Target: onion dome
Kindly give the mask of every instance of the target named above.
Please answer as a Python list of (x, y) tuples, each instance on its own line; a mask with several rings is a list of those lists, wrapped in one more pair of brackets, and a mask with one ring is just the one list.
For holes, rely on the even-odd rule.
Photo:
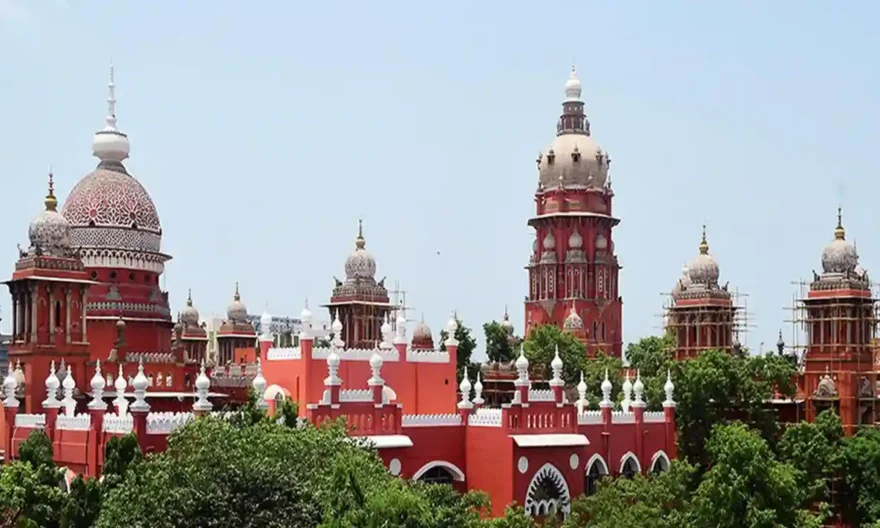
[(641, 379), (640, 375), (640, 371), (637, 371), (637, 375), (635, 383), (633, 385), (633, 390), (635, 394), (637, 399), (640, 399), (642, 394), (644, 390), (644, 385)]
[(20, 360), (16, 362), (14, 374), (19, 390), (25, 385), (26, 380), (21, 364)]
[(540, 154), (538, 159), (539, 179), (539, 186), (545, 189), (560, 188), (601, 188), (606, 184), (610, 160), (606, 152), (603, 152), (590, 135), (589, 123), (584, 114), (584, 105), (581, 97), (582, 85), (573, 66), (570, 75), (564, 86), (565, 98), (563, 102), (563, 113), (558, 125), (557, 136), (549, 148)]
[(580, 376), (580, 380), (577, 386), (577, 391), (581, 394), (585, 394), (587, 390), (587, 386), (585, 382), (584, 377), (583, 371), (581, 371)]
[(267, 312), (269, 311), (264, 311), (260, 319), (260, 327), (263, 332), (270, 330), (272, 323), (272, 316)]
[(146, 391), (149, 382), (147, 378), (144, 373), (143, 364), (141, 360), (138, 366), (138, 370), (136, 375), (133, 380), (132, 385), (133, 391)]
[(336, 337), (341, 337), (339, 334), (343, 331), (343, 324), (339, 318), (338, 310), (337, 308), (334, 319), (331, 325), (331, 329)]
[(75, 380), (74, 380), (72, 375), (71, 366), (67, 364), (66, 369), (66, 374), (62, 382), (62, 387), (66, 390), (72, 391), (76, 386)]
[(258, 356), (257, 361), (257, 368), (256, 373), (252, 381), (252, 386), (255, 391), (260, 397), (260, 401), (263, 401), (263, 397), (267, 385), (267, 381), (263, 374), (261, 360)]
[(71, 244), (70, 238), (71, 234), (69, 222), (57, 210), (57, 200), (54, 194), (54, 186), (53, 175), (51, 170), (49, 174), (48, 193), (44, 201), (45, 210), (32, 220), (28, 232), (31, 249), (41, 254), (61, 257), (70, 256)]
[(472, 386), (466, 374), (460, 383), (459, 387), (462, 397), (462, 401), (468, 401), (470, 394)]
[(633, 389), (633, 385), (628, 371), (627, 370), (625, 377), (622, 387), (625, 398), (629, 398)]
[(191, 290), (189, 290), (186, 306), (180, 315), (181, 322), (188, 327), (197, 326), (199, 325), (200, 315), (197, 309), (193, 306), (193, 302), (191, 294)]
[(845, 231), (842, 225), (842, 216), (841, 209), (838, 207), (838, 224), (834, 233), (834, 239), (823, 249), (822, 258), (822, 266), (825, 273), (845, 273), (854, 271), (858, 263), (858, 255), (855, 246), (845, 239)]
[(569, 249), (581, 249), (583, 245), (583, 239), (576, 228), (569, 237), (568, 243)]
[(456, 320), (456, 314), (453, 314), (447, 322), (446, 326), (446, 330), (449, 336), (454, 336), (458, 328), (458, 324)]
[(543, 241), (543, 246), (545, 251), (551, 251), (555, 249), (555, 245), (556, 243), (555, 238), (552, 233), (547, 233)]
[(381, 356), (378, 351), (374, 351), (370, 358), (369, 363), (372, 369), (380, 369), (383, 365), (383, 360)]
[(529, 363), (528, 359), (524, 356), (524, 351), (521, 347), (520, 354), (515, 363), (516, 369), (522, 371), (529, 369)]
[(308, 300), (306, 299), (305, 305), (300, 315), (300, 317), (305, 327), (309, 325), (308, 324), (312, 322), (312, 314), (308, 307)]
[(709, 253), (709, 245), (707, 241), (705, 225), (704, 224), (701, 242), (699, 246), (699, 253), (688, 266), (688, 273), (691, 283), (708, 286), (717, 285), (719, 276), (719, 267), (716, 261)]
[(580, 330), (584, 328), (584, 324), (582, 318), (578, 315), (573, 302), (568, 315), (564, 320), (563, 327), (564, 330)]
[(380, 331), (383, 337), (389, 335), (393, 330), (389, 318), (387, 311), (384, 317), (383, 323), (380, 328)]
[(207, 391), (210, 386), (210, 380), (206, 374), (205, 369), (205, 365), (204, 360), (201, 364), (199, 374), (195, 382), (195, 386), (198, 391)]
[(603, 234), (599, 234), (596, 238), (596, 243), (595, 243), (597, 251), (598, 250), (606, 250), (608, 247), (608, 243), (607, 239)]
[(355, 251), (346, 259), (345, 266), (346, 277), (348, 280), (363, 279), (374, 279), (376, 271), (376, 264), (375, 260), (372, 256), (365, 248), (365, 240), (362, 233), (362, 222), (359, 220), (359, 229), (357, 238), (355, 240)]
[(418, 323), (413, 331), (413, 340), (432, 340), (432, 332), (428, 324), (424, 320), (424, 314), (420, 323)]
[(124, 394), (127, 387), (127, 382), (123, 374), (123, 368), (121, 362), (118, 366), (118, 373), (116, 379), (114, 383), (114, 387), (118, 396)]
[(52, 360), (50, 368), (50, 373), (45, 381), (45, 385), (48, 393), (54, 396), (60, 387), (60, 381), (56, 374), (55, 362)]
[(512, 336), (514, 332), (514, 326), (510, 320), (507, 307), (505, 305), (505, 310), (502, 322), (501, 321), (501, 326), (504, 330), (508, 336)]
[(605, 377), (601, 385), (601, 389), (603, 393), (603, 399), (607, 399), (606, 395), (610, 395), (612, 388), (612, 384), (609, 379), (608, 371), (606, 368)]
[(551, 362), (551, 368), (555, 371), (560, 371), (563, 367), (563, 362), (559, 355), (559, 349), (557, 344), (554, 357)]
[(247, 322), (247, 318), (248, 314), (246, 306), (241, 301), (238, 282), (236, 284), (234, 298), (233, 302), (227, 307), (227, 321), (242, 323)]
[(681, 275), (674, 285), (672, 289), (672, 293), (675, 294), (679, 293), (684, 290), (691, 284), (689, 274), (689, 269), (686, 263), (682, 268)]

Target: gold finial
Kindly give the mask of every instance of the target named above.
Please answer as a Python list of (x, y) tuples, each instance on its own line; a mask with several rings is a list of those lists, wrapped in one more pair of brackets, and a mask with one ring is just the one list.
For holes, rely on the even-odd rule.
[(57, 199), (54, 194), (54, 176), (53, 171), (51, 165), (49, 169), (48, 180), (48, 193), (44, 201), (45, 205), (47, 211), (53, 211), (53, 212), (57, 210)]
[(191, 289), (188, 289), (188, 295), (187, 302), (187, 306), (192, 307), (193, 304), (191, 292)]
[(842, 224), (842, 207), (838, 206), (838, 222), (835, 231), (835, 238), (841, 240), (845, 240), (845, 230)]
[(236, 301), (240, 301), (239, 284), (239, 283), (237, 280), (235, 284), (235, 289), (234, 300)]
[(699, 247), (700, 254), (708, 254), (709, 246), (707, 239), (706, 232), (706, 226), (707, 225), (703, 224), (702, 229), (702, 238)]
[(365, 240), (363, 236), (362, 219), (359, 219), (358, 222), (359, 227), (358, 228), (358, 235), (356, 239), (356, 249), (363, 249), (365, 246)]

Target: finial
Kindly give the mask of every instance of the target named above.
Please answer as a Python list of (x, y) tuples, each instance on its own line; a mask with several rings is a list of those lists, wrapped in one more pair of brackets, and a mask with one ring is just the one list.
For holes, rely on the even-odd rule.
[(48, 176), (48, 193), (45, 199), (45, 206), (47, 211), (57, 211), (57, 199), (54, 194), (54, 176), (52, 167), (50, 165)]
[(702, 224), (702, 238), (699, 247), (700, 254), (708, 254), (709, 246), (707, 239), (706, 232), (706, 224)]
[(845, 231), (842, 225), (842, 207), (838, 206), (838, 222), (835, 231), (835, 238), (841, 240), (845, 240)]
[(239, 284), (238, 280), (237, 282), (236, 280), (235, 287), (234, 300), (236, 301), (240, 301)]
[(188, 293), (187, 306), (191, 307), (193, 306), (193, 302), (191, 293), (191, 289), (192, 288), (188, 289)]
[(365, 246), (365, 240), (363, 234), (362, 219), (358, 219), (358, 235), (356, 239), (356, 249), (363, 249)]

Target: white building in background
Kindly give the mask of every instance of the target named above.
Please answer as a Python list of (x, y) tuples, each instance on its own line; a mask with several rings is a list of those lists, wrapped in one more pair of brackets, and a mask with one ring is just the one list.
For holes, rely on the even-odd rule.
[[(273, 316), (271, 332), (274, 337), (275, 346), (287, 347), (299, 345), (299, 335), (302, 330), (302, 321), (297, 317)], [(216, 357), (217, 349), (217, 333), (225, 318), (217, 315), (211, 315), (201, 320), (205, 325), (208, 337), (207, 353), (208, 357)], [(312, 321), (312, 331), (317, 339), (326, 339), (331, 332), (329, 321)], [(262, 331), (260, 319), (260, 315), (249, 314), (247, 320), (254, 326), (257, 336), (261, 335)]]

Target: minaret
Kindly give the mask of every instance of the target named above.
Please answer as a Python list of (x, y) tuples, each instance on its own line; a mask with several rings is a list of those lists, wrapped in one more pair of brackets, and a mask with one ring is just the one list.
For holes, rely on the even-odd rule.
[(117, 168), (129, 156), (130, 146), (128, 137), (117, 128), (115, 86), (114, 67), (110, 65), (110, 79), (108, 85), (108, 114), (105, 119), (105, 126), (99, 131), (95, 133), (93, 140), (93, 154), (103, 163)]
[(859, 258), (855, 246), (847, 240), (840, 209), (838, 209), (838, 220), (833, 240), (824, 247), (821, 258), (822, 274), (815, 273), (807, 297), (801, 301), (806, 316), (804, 322), (807, 339), (802, 388), (807, 397), (806, 418), (811, 422), (824, 409), (835, 408), (846, 434), (853, 434), (860, 424), (874, 425), (876, 419), (876, 374), (874, 370), (873, 345), (876, 323), (874, 312), (875, 300), (872, 295), (871, 284), (867, 271), (859, 265)]
[(618, 287), (619, 266), (612, 238), (612, 230), (620, 221), (612, 215), (612, 192), (609, 181), (610, 157), (593, 140), (589, 121), (585, 115), (581, 82), (573, 66), (569, 78), (565, 83), (562, 113), (557, 124), (557, 135), (551, 146), (537, 158), (539, 177), (538, 188), (535, 194), (536, 215), (528, 221), (536, 232), (529, 264), (529, 294), (525, 303), (526, 335), (537, 326), (553, 323), (562, 329), (566, 320), (573, 312), (583, 323), (582, 339), (590, 357), (601, 351), (620, 358), (622, 347), (622, 302)]

